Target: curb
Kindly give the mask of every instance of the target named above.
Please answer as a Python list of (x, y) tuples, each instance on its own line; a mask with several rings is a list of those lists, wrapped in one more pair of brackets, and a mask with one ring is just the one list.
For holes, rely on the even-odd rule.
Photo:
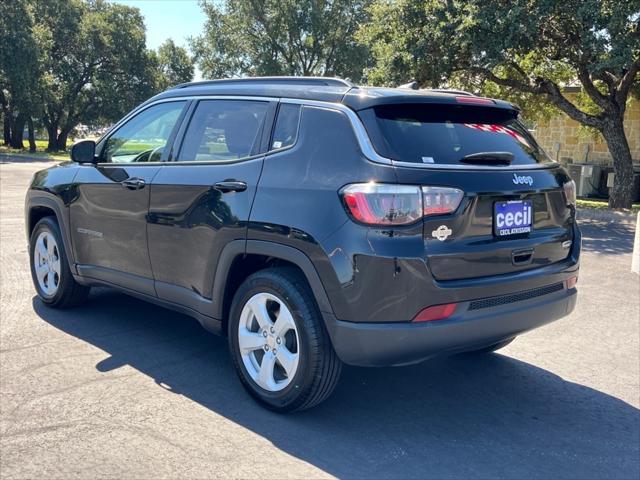
[(577, 217), (578, 221), (586, 220), (588, 221), (621, 222), (636, 222), (636, 215), (632, 213), (623, 212), (604, 209), (600, 209), (578, 208), (577, 213)]

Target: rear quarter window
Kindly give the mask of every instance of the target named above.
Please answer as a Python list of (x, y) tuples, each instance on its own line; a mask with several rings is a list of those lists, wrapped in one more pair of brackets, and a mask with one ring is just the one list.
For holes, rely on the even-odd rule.
[(514, 155), (510, 165), (526, 165), (549, 162), (551, 161), (524, 126), (517, 119), (513, 111), (500, 109), (474, 106), (446, 106), (430, 104), (404, 104), (379, 106), (358, 112), (377, 152), (381, 155), (397, 161), (425, 164), (460, 164), (462, 159), (469, 155), (488, 152), (508, 152)]

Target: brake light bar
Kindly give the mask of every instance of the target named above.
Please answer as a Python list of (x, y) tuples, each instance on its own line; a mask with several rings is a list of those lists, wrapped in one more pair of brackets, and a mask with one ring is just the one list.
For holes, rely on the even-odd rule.
[(454, 212), (460, 204), (464, 195), (463, 191), (459, 189), (446, 187), (382, 184), (370, 183), (351, 184), (343, 188), (340, 193), (347, 210), (356, 221), (369, 225), (389, 226), (398, 225), (407, 225), (415, 222), (425, 216), (449, 214)]
[(487, 98), (471, 96), (455, 96), (457, 103), (471, 104), (480, 105), (495, 105), (495, 101), (491, 99)]

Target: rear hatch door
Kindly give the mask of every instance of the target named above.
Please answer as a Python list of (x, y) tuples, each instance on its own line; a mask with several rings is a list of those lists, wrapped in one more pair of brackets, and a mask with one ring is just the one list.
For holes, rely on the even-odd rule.
[[(568, 205), (563, 186), (570, 180), (564, 169), (551, 162), (527, 130), (517, 119), (517, 111), (485, 105), (419, 103), (383, 105), (360, 111), (360, 115), (378, 153), (394, 161), (398, 183), (461, 189), (465, 193), (457, 209), (451, 213), (424, 216), (424, 235), (426, 258), (431, 272), (436, 280), (458, 280), (498, 275), (539, 268), (564, 260), (570, 253), (573, 237), (574, 209)], [(435, 199), (424, 197), (425, 204)]]

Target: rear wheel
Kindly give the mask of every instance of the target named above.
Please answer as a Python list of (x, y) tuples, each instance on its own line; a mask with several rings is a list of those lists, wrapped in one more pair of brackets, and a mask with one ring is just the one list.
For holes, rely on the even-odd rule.
[(488, 346), (480, 349), (467, 352), (464, 353), (468, 354), (482, 354), (491, 353), (496, 351), (508, 345), (514, 341), (516, 337), (511, 338), (507, 339)]
[(45, 217), (38, 222), (34, 228), (30, 240), (30, 263), (33, 282), (38, 295), (43, 302), (50, 306), (58, 308), (65, 308), (77, 305), (85, 300), (91, 288), (78, 284), (74, 279), (70, 270), (59, 227), (54, 217)]
[(337, 383), (341, 370), (341, 363), (334, 351), (317, 306), (305, 279), (296, 269), (284, 267), (260, 271), (247, 278), (237, 291), (232, 304), (229, 325), (229, 342), (234, 364), (243, 385), (252, 396), (268, 408), (282, 412), (306, 409), (318, 404), (331, 394)]

